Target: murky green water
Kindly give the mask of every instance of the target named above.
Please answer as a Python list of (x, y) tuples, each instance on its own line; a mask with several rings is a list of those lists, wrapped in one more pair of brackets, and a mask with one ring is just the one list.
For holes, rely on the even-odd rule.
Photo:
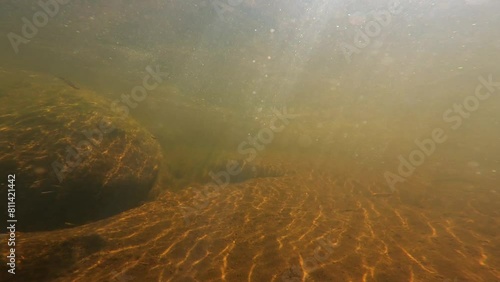
[[(125, 1), (12, 1), (0, 1), (0, 101), (0, 133), (12, 140), (0, 140), (1, 193), (7, 198), (7, 174), (17, 174), (16, 210), (37, 221), (35, 206), (61, 205), (59, 227), (28, 228), (19, 217), (15, 239), (15, 275), (4, 264), (0, 278), (26, 281), (500, 281), (500, 241), (498, 237), (500, 193), (500, 117), (500, 71), (497, 53), (500, 49), (499, 4), (488, 0), (440, 1), (263, 1), (259, 0)], [(122, 129), (108, 132), (86, 136), (84, 132), (98, 127), (101, 115)], [(59, 161), (70, 176), (61, 182), (53, 161)], [(0, 247), (8, 264), (10, 250), (7, 232)], [(94, 145), (87, 157), (77, 146), (83, 139)], [(96, 108), (64, 104), (82, 98)], [(77, 163), (68, 161), (66, 148), (75, 148)], [(81, 205), (64, 205), (65, 199), (82, 199)], [(9, 212), (3, 212), (6, 226)]]

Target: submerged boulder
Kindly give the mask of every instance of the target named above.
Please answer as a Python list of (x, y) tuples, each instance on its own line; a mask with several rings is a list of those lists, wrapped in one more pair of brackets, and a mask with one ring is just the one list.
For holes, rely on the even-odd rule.
[[(147, 198), (148, 194), (155, 182), (162, 157), (160, 146), (150, 133), (132, 119), (114, 111), (111, 102), (90, 91), (81, 89), (66, 79), (24, 71), (7, 71), (0, 69), (0, 170), (3, 174), (0, 180), (0, 190), (5, 197), (0, 203), (0, 207), (4, 215), (12, 219), (12, 215), (7, 214), (7, 197), (10, 183), (15, 185), (15, 194), (9, 194), (15, 203), (16, 229), (23, 231), (48, 230), (77, 225), (107, 217), (135, 206)], [(9, 183), (7, 174), (15, 174), (15, 181)]]

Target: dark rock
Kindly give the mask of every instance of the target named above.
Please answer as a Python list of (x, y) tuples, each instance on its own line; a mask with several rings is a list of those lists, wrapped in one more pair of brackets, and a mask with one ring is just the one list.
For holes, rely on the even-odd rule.
[(7, 93), (0, 96), (0, 178), (0, 189), (3, 199), (0, 203), (0, 207), (5, 217), (7, 209), (7, 192), (8, 188), (7, 173), (15, 174), (15, 217), (18, 221), (17, 229), (23, 231), (46, 230), (72, 226), (107, 217), (135, 206), (146, 198), (156, 179), (161, 159), (161, 151), (158, 142), (151, 138), (151, 134), (130, 118), (112, 110), (111, 102), (87, 90), (72, 88), (58, 78), (22, 71), (3, 74), (0, 78), (0, 93)]

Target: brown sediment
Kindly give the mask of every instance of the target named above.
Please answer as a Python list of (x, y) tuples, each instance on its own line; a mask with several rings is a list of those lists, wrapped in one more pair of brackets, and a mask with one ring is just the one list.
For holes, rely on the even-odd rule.
[(201, 186), (195, 186), (176, 192), (168, 192), (155, 201), (108, 219), (67, 230), (39, 233), (19, 233), (19, 276), (28, 281), (312, 281), (447, 281), (498, 281), (500, 277), (500, 240), (499, 193), (480, 191), (471, 197), (444, 187), (428, 185), (417, 177), (388, 197), (374, 197), (374, 191), (384, 191), (386, 184), (378, 180), (380, 175), (352, 175), (340, 177), (325, 169), (310, 171), (299, 168), (297, 173), (275, 177), (258, 178), (226, 186), (207, 198), (200, 195)]

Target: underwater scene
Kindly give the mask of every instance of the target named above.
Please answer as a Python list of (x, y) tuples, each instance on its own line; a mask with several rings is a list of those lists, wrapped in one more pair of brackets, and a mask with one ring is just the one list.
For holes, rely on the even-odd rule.
[(500, 282), (500, 1), (489, 0), (97, 0), (0, 0), (0, 203), (1, 213), (0, 246), (1, 262), (0, 281), (50, 281), (267, 282), (401, 282)]

